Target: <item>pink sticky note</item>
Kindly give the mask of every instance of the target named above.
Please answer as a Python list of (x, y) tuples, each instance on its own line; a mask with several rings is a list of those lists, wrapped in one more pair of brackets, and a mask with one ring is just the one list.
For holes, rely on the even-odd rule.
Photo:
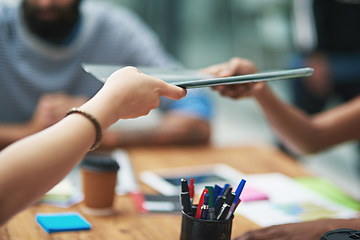
[(246, 202), (262, 200), (268, 200), (268, 195), (265, 193), (261, 191), (254, 188), (249, 187), (245, 187), (242, 192), (240, 198), (242, 202)]

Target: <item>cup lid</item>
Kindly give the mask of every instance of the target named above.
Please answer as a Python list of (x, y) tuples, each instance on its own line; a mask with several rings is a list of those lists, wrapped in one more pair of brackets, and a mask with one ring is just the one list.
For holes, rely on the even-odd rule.
[(112, 171), (116, 172), (120, 168), (118, 162), (113, 159), (110, 157), (95, 156), (91, 156), (91, 157), (88, 156), (84, 158), (81, 163), (81, 167), (89, 170), (98, 171)]

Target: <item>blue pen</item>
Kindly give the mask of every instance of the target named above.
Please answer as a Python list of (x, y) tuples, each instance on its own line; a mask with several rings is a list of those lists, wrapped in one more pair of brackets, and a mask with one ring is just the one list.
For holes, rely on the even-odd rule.
[[(239, 184), (235, 192), (236, 194), (236, 198), (239, 199), (245, 185), (246, 181), (245, 179), (242, 179)], [(236, 199), (235, 200), (236, 202)]]
[(213, 195), (214, 203), (215, 201), (218, 197), (219, 196), (221, 191), (222, 191), (222, 189), (219, 185), (215, 184), (213, 190)]
[(236, 190), (235, 191), (236, 196), (235, 197), (233, 204), (232, 203), (229, 213), (230, 214), (226, 217), (229, 218), (233, 215), (233, 214), (235, 210), (236, 206), (237, 206), (240, 199), (240, 196), (242, 192), (245, 185), (246, 181), (245, 179), (242, 179), (239, 184)]
[(209, 208), (209, 195), (207, 192), (204, 196), (204, 200), (202, 208), (202, 214), (201, 219), (207, 220)]
[(218, 203), (219, 198), (220, 198), (228, 187), (230, 187), (230, 184), (226, 183), (219, 194), (216, 199), (214, 198), (215, 199), (214, 206), (216, 207)]
[(223, 194), (228, 187), (230, 187), (230, 184), (226, 183), (223, 187), (219, 195), (219, 196), (223, 195)]

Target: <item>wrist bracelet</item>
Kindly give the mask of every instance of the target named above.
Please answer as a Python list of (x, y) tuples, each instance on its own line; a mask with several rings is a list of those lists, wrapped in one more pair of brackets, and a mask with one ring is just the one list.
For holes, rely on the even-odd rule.
[(73, 113), (78, 113), (84, 116), (92, 122), (95, 128), (96, 132), (96, 137), (95, 141), (93, 145), (90, 149), (89, 151), (92, 151), (96, 149), (100, 144), (102, 137), (102, 132), (101, 127), (98, 121), (90, 114), (78, 108), (73, 108), (69, 110), (68, 110), (65, 117)]

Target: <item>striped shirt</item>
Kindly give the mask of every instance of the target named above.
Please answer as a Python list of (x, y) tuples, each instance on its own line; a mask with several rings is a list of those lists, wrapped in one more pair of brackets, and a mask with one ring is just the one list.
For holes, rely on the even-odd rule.
[[(83, 1), (80, 12), (80, 20), (77, 34), (68, 45), (55, 45), (41, 39), (29, 32), (25, 26), (22, 17), (19, 4), (14, 6), (0, 5), (0, 122), (22, 122), (30, 120), (40, 97), (43, 93), (62, 92), (72, 95), (85, 95), (90, 98), (102, 87), (101, 83), (82, 69), (81, 64), (85, 62), (90, 63), (165, 67), (170, 68), (177, 68), (181, 65), (165, 51), (156, 35), (134, 14), (127, 9), (96, 1)], [(211, 105), (206, 95), (190, 91), (183, 101), (171, 101), (167, 99), (162, 99), (161, 104), (164, 110), (178, 109), (194, 116), (207, 119), (211, 116)], [(189, 100), (192, 104), (188, 104)]]

